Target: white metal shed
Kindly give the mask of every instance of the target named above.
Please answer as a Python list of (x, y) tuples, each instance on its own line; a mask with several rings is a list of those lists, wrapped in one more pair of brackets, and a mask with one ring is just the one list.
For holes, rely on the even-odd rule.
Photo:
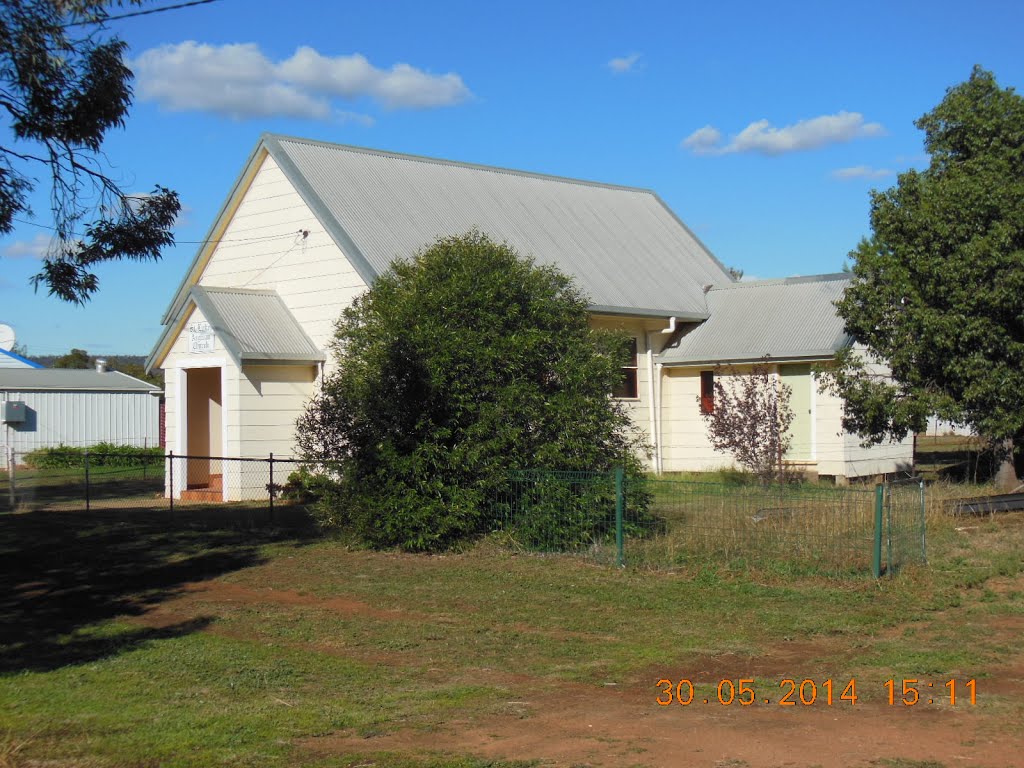
[(120, 372), (91, 370), (11, 368), (0, 371), (0, 467), (6, 467), (9, 453), (22, 454), (40, 448), (60, 445), (87, 446), (102, 442), (143, 447), (159, 445), (159, 402), (160, 388)]

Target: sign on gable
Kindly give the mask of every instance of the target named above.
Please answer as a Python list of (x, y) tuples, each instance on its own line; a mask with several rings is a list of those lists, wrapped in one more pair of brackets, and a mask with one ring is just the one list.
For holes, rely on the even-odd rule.
[(189, 352), (194, 354), (214, 352), (215, 347), (215, 336), (212, 328), (208, 322), (197, 322), (188, 325), (189, 341)]

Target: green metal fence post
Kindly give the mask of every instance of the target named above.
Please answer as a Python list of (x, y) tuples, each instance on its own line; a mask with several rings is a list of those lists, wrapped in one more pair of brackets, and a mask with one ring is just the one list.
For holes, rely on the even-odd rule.
[(616, 467), (615, 472), (616, 512), (616, 537), (617, 559), (616, 563), (618, 567), (623, 567), (624, 563), (624, 539), (623, 524), (624, 502), (623, 490), (624, 478), (624, 467)]
[(875, 490), (875, 513), (872, 566), (872, 574), (875, 579), (881, 578), (881, 571), (882, 536), (883, 520), (884, 492), (884, 485), (878, 484)]
[(884, 499), (884, 504), (886, 525), (885, 526), (886, 550), (886, 574), (890, 577), (894, 575), (896, 569), (893, 557), (893, 536), (894, 532), (893, 513), (893, 486), (884, 486), (886, 493)]

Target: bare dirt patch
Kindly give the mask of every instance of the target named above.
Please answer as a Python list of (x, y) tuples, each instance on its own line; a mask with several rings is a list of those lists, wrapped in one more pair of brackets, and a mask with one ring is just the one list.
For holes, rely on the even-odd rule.
[[(995, 768), (1024, 765), (1024, 736), (1019, 727), (1020, 703), (1024, 698), (1024, 661), (1016, 657), (990, 669), (979, 688), (985, 698), (999, 696), (1011, 707), (974, 707), (922, 700), (915, 707), (889, 706), (877, 690), (854, 705), (836, 700), (830, 707), (822, 696), (813, 706), (780, 707), (774, 697), (769, 705), (759, 701), (752, 706), (722, 705), (703, 688), (691, 705), (658, 706), (656, 681), (662, 677), (687, 676), (700, 685), (741, 676), (776, 681), (786, 677), (824, 679), (857, 655), (847, 639), (824, 636), (805, 641), (780, 642), (755, 655), (730, 653), (697, 655), (632, 674), (618, 685), (552, 684), (551, 680), (521, 676), (501, 676), (505, 694), (489, 711), (427, 728), (408, 727), (365, 738), (351, 731), (305, 740), (300, 746), (318, 756), (349, 754), (439, 752), (499, 760), (537, 760), (543, 765), (616, 768), (664, 766), (775, 768), (779, 766), (834, 768), (882, 765), (901, 758), (906, 765), (979, 766)], [(987, 617), (994, 637), (1024, 632), (1021, 617)]]
[(645, 703), (637, 691), (620, 691), (568, 685), (555, 694), (534, 695), (517, 690), (502, 714), (445, 723), (438, 731), (406, 730), (369, 738), (344, 733), (307, 740), (302, 746), (318, 754), (431, 751), (469, 754), (489, 759), (529, 759), (552, 765), (621, 767), (634, 766), (701, 766), (746, 765), (755, 768), (782, 766), (820, 766), (824, 768), (844, 768), (899, 757), (921, 761), (937, 761), (945, 765), (1021, 766), (1024, 738), (1000, 731), (992, 733), (974, 713), (938, 708), (892, 708), (882, 705), (785, 707), (756, 705), (744, 708), (698, 703), (688, 706), (658, 707), (653, 690)]
[(695, 683), (716, 683), (720, 680), (743, 678), (775, 679), (794, 678), (798, 680), (806, 678), (824, 679), (836, 673), (837, 664), (853, 655), (848, 646), (844, 647), (839, 641), (822, 637), (811, 641), (785, 641), (769, 647), (762, 653), (751, 655), (736, 653), (708, 654), (681, 659), (670, 665), (662, 664), (647, 670), (646, 677), (655, 680), (666, 676), (691, 679)]
[(214, 580), (184, 584), (181, 593), (172, 600), (153, 606), (146, 614), (147, 623), (157, 624), (174, 616), (191, 615), (201, 611), (202, 605), (229, 603), (244, 605), (266, 604), (284, 606), (311, 607), (340, 614), (393, 620), (424, 618), (410, 612), (378, 609), (364, 602), (344, 597), (323, 598), (295, 591), (269, 588), (255, 589), (232, 583)]
[[(1019, 726), (1024, 690), (1024, 659), (1013, 657), (990, 667), (979, 681), (979, 696), (1000, 697), (1001, 705), (990, 708), (921, 703), (915, 707), (888, 706), (877, 692), (852, 706), (847, 702), (779, 707), (776, 688), (770, 704), (724, 706), (712, 697), (704, 704), (705, 688), (690, 706), (658, 706), (657, 679), (688, 677), (701, 686), (742, 676), (766, 681), (847, 676), (842, 670), (857, 654), (848, 637), (822, 636), (800, 641), (779, 641), (754, 654), (694, 654), (633, 672), (621, 680), (589, 684), (564, 682), (557, 679), (442, 662), (430, 670), (430, 680), (494, 686), (498, 700), (443, 721), (402, 725), (366, 737), (351, 730), (303, 740), (297, 746), (311, 758), (332, 758), (349, 754), (434, 752), (496, 760), (537, 760), (543, 765), (624, 768), (647, 766), (842, 768), (884, 765), (886, 760), (931, 761), (942, 766), (1024, 767), (1024, 735)], [(154, 606), (138, 620), (153, 625), (209, 614), (225, 604), (309, 607), (348, 616), (400, 621), (447, 618), (379, 608), (348, 597), (319, 597), (298, 591), (247, 587), (219, 580), (184, 585), (177, 597)], [(302, 647), (313, 653), (340, 654), (393, 669), (423, 661), (413, 652), (381, 652), (317, 643)], [(983, 617), (989, 640), (1012, 639), (1024, 633), (1024, 617), (994, 615)], [(589, 633), (539, 629), (519, 622), (509, 625), (518, 632), (549, 634), (556, 639), (588, 639)], [(956, 622), (956, 608), (914, 625), (924, 633), (933, 622)], [(999, 586), (1000, 594), (1021, 588), (1024, 579), (1016, 577)], [(903, 631), (900, 626), (881, 633), (877, 639), (892, 640)], [(216, 622), (202, 631), (227, 634)]]

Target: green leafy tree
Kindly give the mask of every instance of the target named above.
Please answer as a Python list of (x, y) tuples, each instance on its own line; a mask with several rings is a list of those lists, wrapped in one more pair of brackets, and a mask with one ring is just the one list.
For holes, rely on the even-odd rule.
[(298, 422), (297, 439), (306, 460), (339, 472), (346, 508), (325, 510), (324, 518), (344, 519), (371, 544), (435, 551), (494, 528), (500, 514), (494, 502), (508, 487), (509, 469), (606, 470), (624, 463), (632, 477), (641, 473), (627, 413), (609, 394), (619, 381), (624, 360), (622, 335), (590, 329), (586, 298), (557, 269), (538, 266), (481, 233), (442, 239), (410, 260), (396, 261), (339, 319), (331, 348), (338, 365)]
[(147, 372), (143, 363), (129, 360), (125, 360), (115, 356), (109, 360), (109, 366), (110, 370), (118, 371), (156, 386), (163, 388), (164, 384), (163, 374), (162, 370), (158, 369), (151, 374)]
[(5, 0), (0, 6), (0, 102), (7, 138), (0, 146), (0, 234), (12, 233), (17, 215), (31, 215), (30, 198), (37, 183), (35, 173), (46, 174), (55, 237), (49, 255), (34, 282), (65, 301), (84, 303), (99, 288), (95, 265), (110, 261), (158, 259), (162, 249), (173, 244), (172, 228), (181, 206), (175, 193), (158, 185), (150, 194), (129, 194), (109, 175), (101, 148), (108, 131), (123, 126), (132, 99), (131, 72), (124, 62), (126, 43), (105, 33), (109, 7), (142, 4), (142, 0)]
[[(851, 252), (853, 279), (838, 307), (848, 332), (868, 349), (865, 355), (852, 348), (839, 355), (836, 367), (827, 376), (828, 385), (845, 399), (844, 425), (871, 442), (903, 438), (908, 432), (924, 430), (929, 415), (972, 426), (978, 433), (1016, 450), (1017, 468), (1010, 462), (1004, 465), (1004, 483), (1020, 473), (1020, 449), (1024, 433), (1024, 99), (1011, 88), (1001, 89), (991, 73), (976, 67), (967, 81), (948, 90), (941, 103), (914, 123), (924, 132), (929, 168), (902, 173), (895, 188), (872, 193), (870, 219), (873, 234)], [(891, 369), (891, 379), (881, 375), (876, 364), (885, 361)]]
[(69, 353), (58, 357), (52, 363), (52, 368), (65, 369), (88, 369), (92, 367), (92, 358), (87, 351), (76, 348), (72, 348)]

